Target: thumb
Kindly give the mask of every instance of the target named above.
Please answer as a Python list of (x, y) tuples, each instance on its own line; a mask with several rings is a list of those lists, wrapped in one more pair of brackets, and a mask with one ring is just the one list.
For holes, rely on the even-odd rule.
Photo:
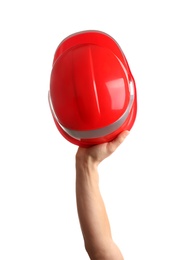
[(112, 141), (113, 143), (116, 147), (117, 148), (125, 139), (129, 134), (130, 132), (127, 130), (126, 130), (122, 132)]
[(129, 135), (130, 131), (126, 130), (122, 132), (117, 136), (116, 140), (117, 139), (119, 139), (120, 142), (123, 142), (125, 138)]
[(108, 143), (110, 150), (111, 153), (115, 151), (120, 144), (123, 143), (123, 142), (127, 136), (130, 132), (126, 130), (122, 132), (114, 139), (114, 140), (109, 143)]

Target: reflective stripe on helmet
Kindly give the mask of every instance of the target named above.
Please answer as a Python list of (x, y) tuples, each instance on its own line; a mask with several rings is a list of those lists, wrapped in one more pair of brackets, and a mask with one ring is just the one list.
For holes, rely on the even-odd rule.
[(134, 85), (132, 81), (131, 80), (129, 88), (130, 92), (130, 101), (126, 110), (124, 113), (118, 120), (111, 124), (104, 127), (92, 130), (86, 130), (82, 131), (78, 130), (74, 130), (63, 127), (59, 121), (58, 117), (57, 117), (52, 104), (50, 93), (50, 90), (48, 93), (48, 97), (51, 110), (55, 119), (59, 125), (63, 130), (65, 132), (72, 137), (79, 140), (82, 139), (86, 139), (99, 138), (107, 135), (110, 134), (115, 131), (120, 127), (121, 127), (127, 118), (131, 110), (133, 104), (134, 98)]

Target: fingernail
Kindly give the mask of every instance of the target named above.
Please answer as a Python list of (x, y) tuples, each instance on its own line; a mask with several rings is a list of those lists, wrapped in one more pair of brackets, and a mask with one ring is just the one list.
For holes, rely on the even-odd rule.
[(125, 137), (129, 135), (130, 131), (126, 130), (124, 132)]

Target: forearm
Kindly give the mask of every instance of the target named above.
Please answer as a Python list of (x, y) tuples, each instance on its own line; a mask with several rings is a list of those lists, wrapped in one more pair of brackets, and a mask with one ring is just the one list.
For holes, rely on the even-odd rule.
[(111, 238), (111, 232), (109, 223), (104, 203), (101, 196), (99, 188), (99, 178), (97, 168), (96, 166), (90, 165), (83, 163), (77, 163), (76, 166), (76, 193), (78, 213), (82, 231), (85, 242), (86, 247), (93, 246), (98, 246), (101, 241), (100, 238), (106, 239)]
[(99, 186), (99, 178), (97, 168), (97, 166), (93, 164), (81, 162), (83, 163), (76, 162), (76, 194), (78, 214), (85, 244), (85, 247), (92, 260), (93, 259), (117, 259), (123, 260), (122, 254), (118, 248), (115, 244), (112, 239), (110, 226), (104, 203), (100, 193)]

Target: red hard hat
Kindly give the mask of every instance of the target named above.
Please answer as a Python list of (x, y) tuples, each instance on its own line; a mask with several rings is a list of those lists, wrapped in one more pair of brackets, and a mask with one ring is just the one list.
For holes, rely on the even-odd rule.
[(135, 82), (124, 54), (118, 44), (112, 37), (105, 33), (100, 31), (83, 31), (71, 35), (62, 41), (56, 50), (54, 57), (50, 80), (49, 102), (51, 110), (56, 126), (65, 139), (74, 144), (79, 146), (86, 147), (97, 144), (110, 141), (116, 137), (120, 132), (131, 129), (134, 123), (136, 116), (137, 108), (136, 89)]

